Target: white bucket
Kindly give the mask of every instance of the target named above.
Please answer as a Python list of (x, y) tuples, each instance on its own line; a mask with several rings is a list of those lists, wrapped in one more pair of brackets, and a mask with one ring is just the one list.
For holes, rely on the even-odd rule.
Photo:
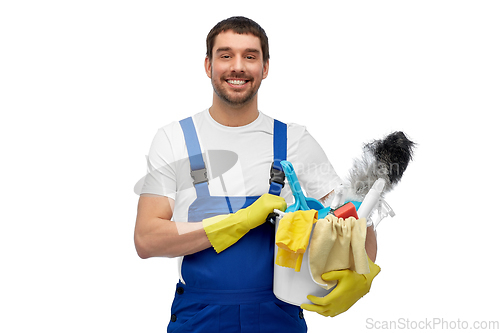
[[(274, 269), (273, 290), (276, 297), (281, 300), (288, 303), (299, 306), (304, 303), (312, 304), (307, 298), (308, 295), (313, 295), (319, 297), (324, 297), (333, 289), (327, 290), (315, 283), (310, 272), (309, 259), (309, 246), (307, 248), (302, 261), (300, 272), (296, 272), (293, 268), (289, 268), (276, 265), (276, 257), (278, 248), (275, 244), (274, 259)], [(275, 233), (277, 232), (281, 218), (277, 217), (275, 225)], [(313, 233), (311, 232), (311, 238)]]

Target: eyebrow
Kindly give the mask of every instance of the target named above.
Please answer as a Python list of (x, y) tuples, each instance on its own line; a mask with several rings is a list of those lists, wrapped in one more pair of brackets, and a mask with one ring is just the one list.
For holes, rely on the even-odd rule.
[[(233, 49), (230, 47), (221, 47), (216, 50), (216, 53), (231, 51)], [(260, 50), (252, 48), (248, 48), (244, 50), (246, 51), (244, 52), (249, 53), (260, 53)]]

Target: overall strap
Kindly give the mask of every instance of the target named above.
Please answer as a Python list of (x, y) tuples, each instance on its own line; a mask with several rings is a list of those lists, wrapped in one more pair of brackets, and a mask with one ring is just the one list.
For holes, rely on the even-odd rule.
[(279, 196), (284, 185), (285, 175), (282, 167), (280, 162), (287, 159), (287, 125), (275, 119), (274, 122), (273, 147), (274, 151), (274, 158), (270, 173), (270, 186), (269, 193)]
[(197, 134), (192, 118), (188, 117), (180, 121), (181, 128), (182, 128), (188, 152), (191, 170), (191, 174), (197, 195), (197, 197), (206, 196), (210, 196), (208, 186), (207, 170), (203, 158)]

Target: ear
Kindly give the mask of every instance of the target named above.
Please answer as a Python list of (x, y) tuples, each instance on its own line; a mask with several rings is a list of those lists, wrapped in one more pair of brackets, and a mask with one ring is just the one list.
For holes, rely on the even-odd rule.
[(211, 70), (212, 66), (210, 61), (208, 57), (209, 56), (205, 57), (205, 64), (204, 62), (205, 71), (208, 77), (211, 78)]
[(263, 72), (263, 79), (267, 78), (269, 69), (269, 58), (264, 65)]

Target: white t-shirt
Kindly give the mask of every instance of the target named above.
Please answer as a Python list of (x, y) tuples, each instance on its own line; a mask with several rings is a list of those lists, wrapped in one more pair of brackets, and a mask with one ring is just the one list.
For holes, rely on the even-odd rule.
[[(193, 116), (193, 120), (206, 166), (208, 170), (209, 188), (211, 196), (259, 196), (269, 191), (270, 170), (273, 159), (273, 139), (274, 119), (260, 112), (258, 118), (250, 124), (239, 127), (229, 127), (221, 125), (213, 119), (208, 109)], [(180, 123), (175, 121), (159, 129), (152, 143), (148, 158), (148, 174), (141, 192), (165, 196), (175, 200), (172, 220), (178, 222), (188, 222), (188, 208), (196, 198), (196, 192), (193, 186), (187, 149)], [(320, 146), (304, 127), (296, 124), (287, 124), (287, 160), (292, 163), (303, 190), (309, 197), (320, 199), (329, 193), (341, 183), (340, 179)], [(289, 205), (294, 201), (289, 186), (285, 185), (281, 194)]]

